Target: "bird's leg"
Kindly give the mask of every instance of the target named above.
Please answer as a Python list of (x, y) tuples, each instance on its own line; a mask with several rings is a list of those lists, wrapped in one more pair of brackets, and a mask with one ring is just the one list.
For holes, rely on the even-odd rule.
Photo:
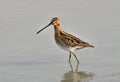
[(71, 53), (70, 51), (69, 58), (69, 62), (71, 69), (72, 72), (73, 70), (73, 68), (71, 62)]
[(79, 64), (79, 61), (76, 55), (74, 54), (76, 53), (70, 52), (73, 54)]
[(69, 62), (71, 62), (71, 53), (70, 51), (69, 58)]
[(79, 63), (77, 63), (76, 70), (75, 69), (76, 73), (78, 71)]

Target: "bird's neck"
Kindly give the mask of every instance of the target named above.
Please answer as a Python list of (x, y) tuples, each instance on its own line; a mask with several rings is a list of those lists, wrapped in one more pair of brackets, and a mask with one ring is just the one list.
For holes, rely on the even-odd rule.
[(63, 31), (60, 25), (56, 25), (55, 27), (54, 25), (55, 33), (56, 34), (57, 32), (57, 34)]

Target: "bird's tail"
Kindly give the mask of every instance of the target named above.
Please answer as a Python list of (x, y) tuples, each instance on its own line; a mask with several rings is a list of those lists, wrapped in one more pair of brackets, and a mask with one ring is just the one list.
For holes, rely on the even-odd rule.
[(88, 47), (94, 48), (94, 46), (89, 44)]

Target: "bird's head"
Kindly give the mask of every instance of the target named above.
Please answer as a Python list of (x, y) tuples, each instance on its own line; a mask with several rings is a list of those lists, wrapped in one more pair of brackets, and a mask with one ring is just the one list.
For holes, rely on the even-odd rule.
[(35, 34), (38, 34), (39, 33), (46, 28), (51, 25), (55, 26), (59, 26), (60, 24), (60, 19), (57, 17), (55, 17), (51, 19), (51, 22), (39, 31)]
[(51, 21), (52, 25), (55, 26), (59, 26), (60, 24), (60, 19), (58, 17), (54, 17)]

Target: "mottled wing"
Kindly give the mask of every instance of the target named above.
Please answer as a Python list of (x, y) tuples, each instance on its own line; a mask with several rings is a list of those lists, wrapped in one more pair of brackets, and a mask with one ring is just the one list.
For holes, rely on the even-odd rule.
[(88, 43), (83, 41), (75, 36), (72, 35), (65, 32), (61, 35), (61, 39), (63, 43), (64, 41), (64, 44), (72, 47), (80, 46), (80, 48), (89, 47), (94, 47)]

